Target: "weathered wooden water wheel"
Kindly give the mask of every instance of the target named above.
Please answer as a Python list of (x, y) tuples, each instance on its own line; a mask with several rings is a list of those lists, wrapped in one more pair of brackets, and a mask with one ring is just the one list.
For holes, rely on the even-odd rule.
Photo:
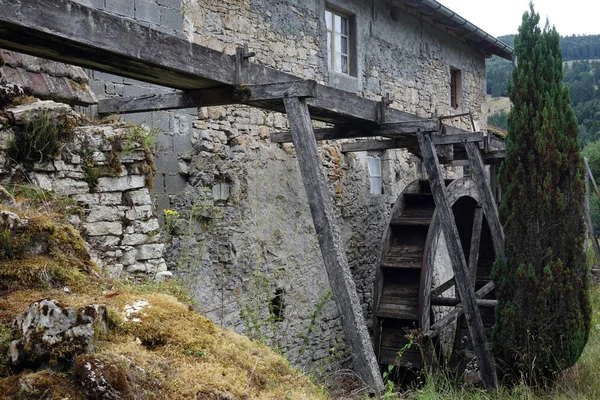
[[(424, 366), (424, 355), (429, 361), (446, 359), (452, 367), (462, 369), (473, 356), (473, 352), (467, 326), (463, 316), (450, 262), (444, 255), (444, 240), (428, 180), (417, 180), (408, 185), (393, 207), (388, 227), (384, 236), (381, 261), (375, 279), (373, 324), (376, 354), (380, 365), (394, 365), (416, 371)], [(454, 214), (463, 251), (468, 264), (470, 277), (479, 295), (478, 304), (488, 339), (494, 320), (492, 292), (488, 290), (492, 264), (495, 258), (491, 234), (482, 210), (479, 206), (480, 200), (474, 181), (469, 178), (463, 178), (455, 181), (446, 180), (448, 199)], [(426, 336), (426, 345), (432, 348), (422, 349), (414, 345), (399, 356), (398, 352), (408, 343), (407, 330), (414, 330)]]

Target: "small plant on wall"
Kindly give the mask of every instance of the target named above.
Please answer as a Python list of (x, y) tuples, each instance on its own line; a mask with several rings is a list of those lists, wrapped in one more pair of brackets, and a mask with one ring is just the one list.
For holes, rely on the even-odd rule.
[(8, 146), (8, 153), (10, 157), (19, 162), (44, 162), (52, 159), (58, 156), (64, 145), (73, 138), (73, 129), (76, 124), (68, 115), (61, 115), (53, 118), (48, 111), (43, 111), (26, 122), (22, 129), (16, 132)]

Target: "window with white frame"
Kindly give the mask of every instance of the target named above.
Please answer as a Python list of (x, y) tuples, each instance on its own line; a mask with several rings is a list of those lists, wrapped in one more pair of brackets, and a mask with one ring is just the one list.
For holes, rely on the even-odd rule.
[(325, 15), (326, 19), (327, 33), (328, 64), (329, 70), (339, 73), (351, 75), (351, 54), (350, 50), (351, 32), (350, 16), (334, 11), (327, 9)]
[(381, 158), (380, 154), (373, 154), (367, 156), (368, 164), (368, 168), (370, 187), (370, 195), (381, 195), (383, 191), (382, 182), (382, 177)]

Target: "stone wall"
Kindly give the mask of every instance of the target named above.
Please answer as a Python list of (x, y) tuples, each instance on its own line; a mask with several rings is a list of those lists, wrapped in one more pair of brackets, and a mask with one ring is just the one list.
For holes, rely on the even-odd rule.
[[(126, 117), (135, 122), (164, 129), (160, 141), (163, 149), (157, 153), (156, 202), (158, 209), (173, 209), (179, 214), (165, 251), (169, 269), (179, 273), (195, 292), (201, 311), (217, 322), (279, 346), (293, 363), (302, 365), (340, 355), (335, 350), (343, 341), (338, 313), (330, 291), (292, 146), (270, 144), (269, 133), (288, 128), (285, 115), (247, 107), (235, 106), (147, 113)], [(333, 0), (327, 4), (354, 14), (356, 67), (354, 77), (328, 71), (324, 0), (229, 0), (184, 0), (183, 6), (175, 1), (171, 8), (184, 10), (180, 28), (175, 32), (195, 42), (232, 55), (245, 42), (256, 55), (252, 61), (377, 100), (389, 93), (392, 107), (427, 117), (472, 110), (478, 128), (486, 127), (484, 56), (459, 41), (415, 18), (388, 6), (385, 1)], [(383, 151), (383, 196), (370, 196), (366, 153), (342, 155), (338, 145), (325, 143), (320, 146), (323, 165), (336, 205), (348, 258), (367, 320), (371, 321), (373, 276), (380, 256), (380, 243), (392, 203), (416, 175), (406, 150)], [(91, 71), (92, 85), (98, 96), (130, 96), (169, 90)], [(459, 68), (462, 73), (461, 106), (456, 111), (450, 108), (450, 68)], [(150, 24), (136, 13), (136, 1), (125, 15)], [(109, 11), (120, 13), (106, 0), (97, 5)], [(468, 129), (469, 119), (448, 121)], [(161, 0), (144, 1), (163, 7)]]
[[(152, 161), (138, 142), (139, 136), (132, 137), (133, 127), (120, 123), (92, 124), (67, 105), (47, 100), (5, 109), (0, 116), (0, 182), (9, 188), (15, 184), (32, 184), (51, 192), (70, 197), (77, 205), (67, 220), (81, 231), (99, 265), (112, 275), (134, 278), (164, 276), (167, 269), (163, 256), (162, 235), (147, 185), (151, 180)], [(72, 138), (61, 148), (58, 156), (49, 160), (38, 162), (27, 159), (20, 163), (12, 159), (9, 149), (11, 141), (32, 121), (42, 113), (46, 113), (53, 120), (67, 118), (71, 125), (78, 125), (73, 129)], [(142, 131), (136, 130), (136, 136)]]

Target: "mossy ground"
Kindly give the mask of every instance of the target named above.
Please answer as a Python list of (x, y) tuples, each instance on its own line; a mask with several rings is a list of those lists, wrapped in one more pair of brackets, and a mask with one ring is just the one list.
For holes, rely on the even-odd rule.
[[(68, 306), (77, 307), (92, 304), (102, 304), (107, 307), (110, 328), (107, 334), (98, 335), (94, 356), (135, 367), (144, 374), (134, 374), (135, 392), (149, 399), (325, 399), (325, 394), (268, 347), (251, 342), (248, 338), (220, 328), (193, 310), (189, 297), (174, 283), (135, 285), (103, 278), (91, 260), (77, 231), (65, 224), (62, 217), (47, 208), (47, 202), (43, 206), (21, 205), (10, 210), (30, 220), (28, 227), (12, 237), (29, 245), (40, 234), (47, 248), (45, 252), (31, 257), (26, 250), (12, 257), (0, 259), (0, 288), (3, 293), (0, 303), (0, 392), (6, 399), (54, 399), (58, 398), (81, 399), (85, 397), (73, 372), (31, 371), (14, 371), (9, 367), (6, 353), (10, 337), (10, 327), (15, 316), (24, 311), (32, 302), (45, 298), (55, 299)], [(124, 307), (139, 301), (149, 303), (136, 317), (136, 322), (125, 318)]]

